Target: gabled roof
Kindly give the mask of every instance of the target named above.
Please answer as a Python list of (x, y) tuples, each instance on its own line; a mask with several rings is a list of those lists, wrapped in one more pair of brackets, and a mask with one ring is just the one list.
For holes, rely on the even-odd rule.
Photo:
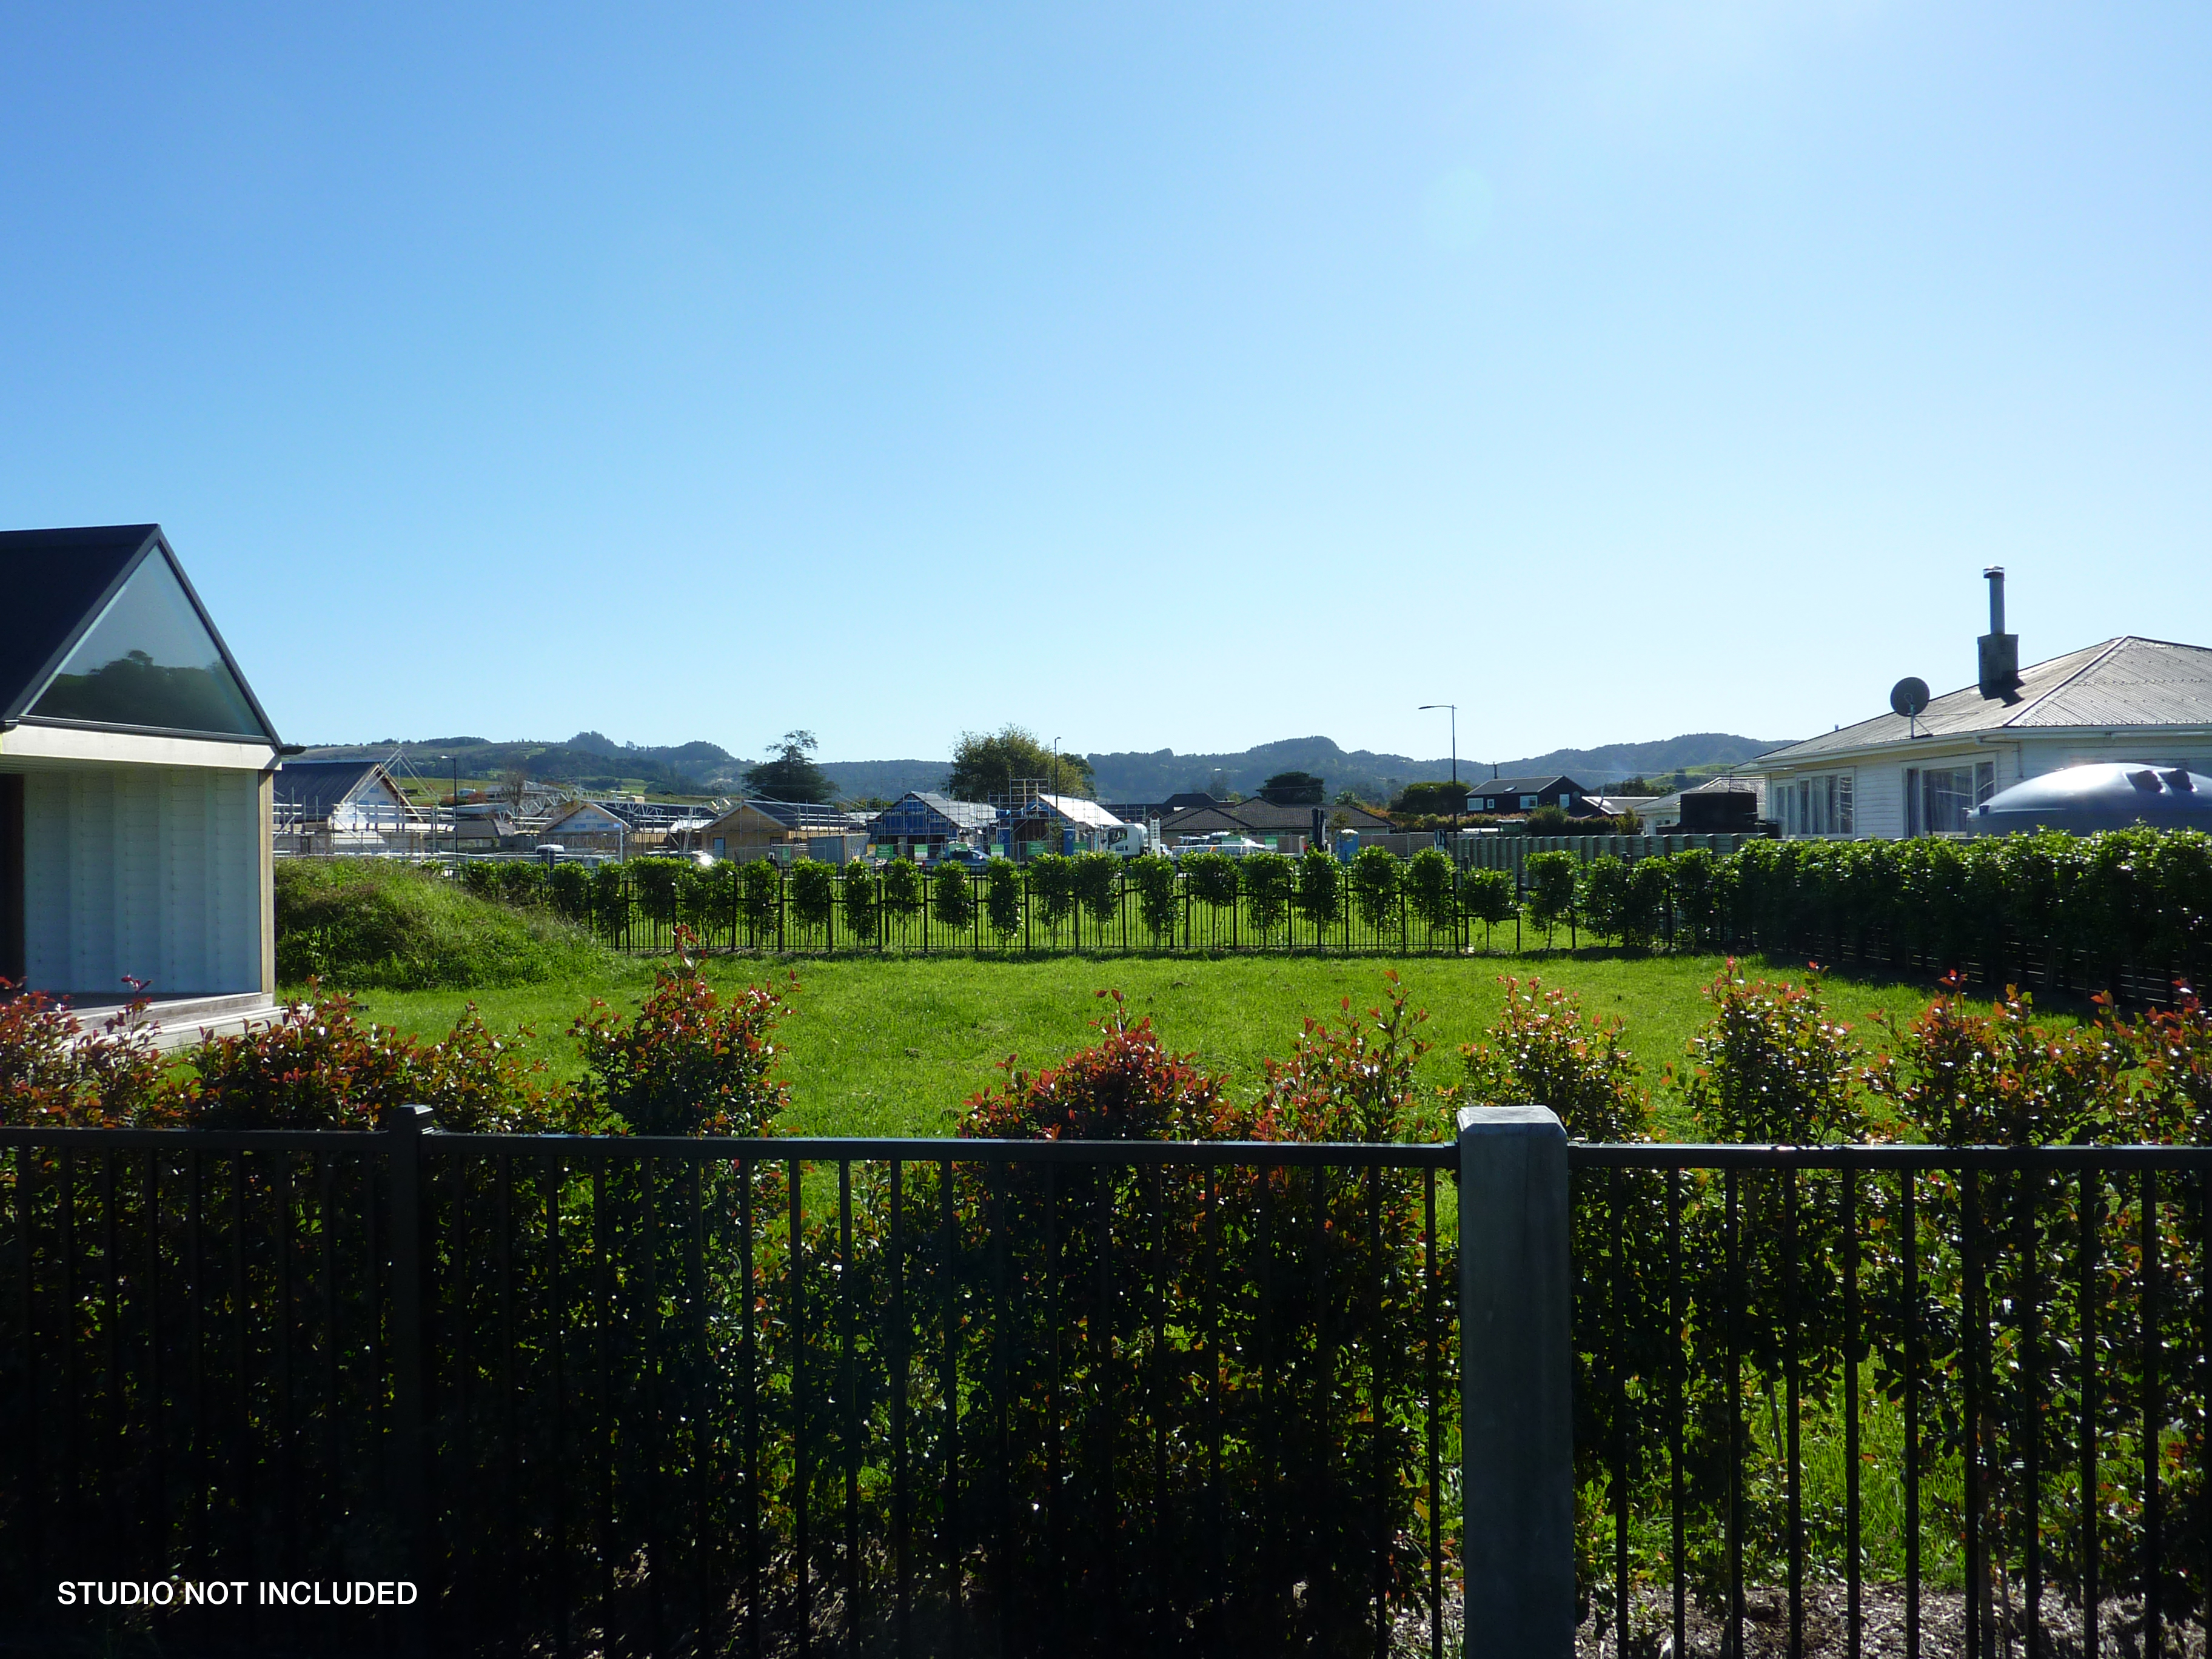
[(956, 830), (965, 830), (988, 827), (997, 822), (997, 810), (987, 804), (955, 800), (937, 792), (911, 791), (866, 820), (870, 827), (908, 822), (911, 816), (910, 804), (917, 804)]
[(858, 830), (863, 821), (857, 816), (825, 804), (788, 802), (761, 797), (747, 797), (738, 805), (751, 808), (781, 824), (788, 830), (837, 833)]
[(1577, 796), (1589, 793), (1586, 788), (1563, 774), (1547, 776), (1480, 779), (1471, 781), (1463, 787), (1474, 796), (1534, 795), (1559, 793)]
[[(1067, 823), (1084, 829), (1108, 829), (1121, 827), (1122, 822), (1094, 800), (1074, 796), (1039, 792), (1034, 798), (1035, 803)], [(1015, 811), (1016, 818), (1035, 816), (1026, 806)]]
[(1914, 721), (1890, 712), (1770, 752), (1747, 764), (1762, 770), (1881, 744), (1909, 742), (1915, 729), (1923, 737), (1970, 736), (1989, 732), (2080, 728), (2132, 729), (2212, 725), (2212, 648), (2124, 635), (2022, 670), (2018, 687), (2004, 696), (1985, 697), (1977, 684), (1936, 697)]
[[(0, 532), (0, 591), (8, 596), (0, 611), (0, 728), (24, 722), (206, 737), (280, 746), (277, 736), (156, 524)], [(162, 663), (143, 651), (118, 652), (116, 661), (72, 663), (72, 656), (123, 599), (125, 611), (133, 603), (124, 592), (152, 592), (151, 583), (179, 613), (183, 630), (204, 635), (191, 641), (191, 651), (215, 653), (197, 662)], [(197, 690), (199, 705), (231, 711), (222, 720), (164, 724), (111, 714), (118, 679), (166, 702), (177, 720), (190, 719)], [(152, 561), (163, 568), (134, 587), (133, 580)]]
[(273, 781), (274, 803), (311, 822), (327, 819), (332, 812), (380, 782), (396, 794), (398, 791), (380, 761), (356, 761), (286, 762), (279, 769)]
[(1320, 812), (1325, 827), (1342, 820), (1350, 829), (1388, 830), (1393, 826), (1387, 817), (1355, 805), (1285, 805), (1255, 799), (1178, 813), (1162, 823), (1162, 834), (1182, 836), (1228, 830), (1279, 834), (1310, 834), (1315, 812)]

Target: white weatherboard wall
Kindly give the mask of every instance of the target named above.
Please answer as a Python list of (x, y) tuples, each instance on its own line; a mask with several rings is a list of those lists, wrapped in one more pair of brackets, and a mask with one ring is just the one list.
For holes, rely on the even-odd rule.
[(260, 826), (257, 775), (246, 770), (132, 766), (103, 766), (26, 773), (24, 813), (25, 966), (30, 988), (101, 997), (127, 994), (125, 975), (146, 981), (156, 995), (238, 994), (261, 989)]

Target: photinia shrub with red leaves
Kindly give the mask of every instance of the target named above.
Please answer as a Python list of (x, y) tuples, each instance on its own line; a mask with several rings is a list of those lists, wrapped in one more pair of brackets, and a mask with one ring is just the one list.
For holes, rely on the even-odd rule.
[(1033, 1073), (1024, 1072), (1012, 1054), (1000, 1063), (1006, 1080), (996, 1090), (980, 1091), (967, 1101), (958, 1132), (963, 1137), (1002, 1139), (1190, 1139), (1218, 1138), (1228, 1127), (1224, 1109), (1227, 1079), (1202, 1070), (1192, 1054), (1176, 1055), (1160, 1041), (1147, 1015), (1129, 1022), (1121, 992), (1104, 989), (1096, 994), (1110, 1001), (1109, 1018), (1096, 1023), (1103, 1041), (1060, 1063)]
[(1338, 1029), (1308, 1016), (1288, 1061), (1267, 1060), (1261, 1095), (1241, 1128), (1243, 1138), (1274, 1140), (1384, 1142), (1440, 1139), (1450, 1131), (1434, 1103), (1421, 1099), (1413, 1074), (1419, 1060), (1432, 1046), (1417, 1034), (1429, 1017), (1425, 1009), (1407, 1010), (1407, 996), (1394, 970), (1386, 972), (1385, 1002), (1353, 1018), (1351, 998), (1340, 1004), (1346, 1023)]
[(786, 1010), (787, 994), (757, 985), (726, 999), (695, 974), (687, 957), (679, 970), (663, 970), (635, 1017), (625, 1021), (599, 1000), (571, 1026), (587, 1070), (578, 1097), (588, 1114), (620, 1121), (609, 1126), (642, 1134), (760, 1136), (772, 1133), (773, 1120), (789, 1105), (788, 1085), (774, 1073), (782, 1054), (772, 1039), (774, 1027)]
[(228, 1129), (371, 1129), (386, 1107), (410, 1103), (430, 1106), (438, 1127), (453, 1133), (585, 1131), (592, 1127), (568, 1095), (550, 1085), (543, 1061), (525, 1061), (519, 1048), (528, 1030), (504, 1037), (489, 1030), (471, 1003), (446, 1039), (427, 1044), (392, 1027), (359, 1019), (350, 998), (315, 989), (310, 1000), (288, 1005), (275, 1020), (251, 1025), (240, 1035), (204, 1037), (189, 1056), (190, 1079), (157, 1113), (187, 1127)]
[[(995, 1435), (973, 1413), (960, 1458), (960, 1531), (988, 1533), (1003, 1490), (1050, 1490), (1061, 1516), (1054, 1531), (1026, 1530), (1006, 1571), (1020, 1626), (1071, 1615), (1096, 1626), (1130, 1603), (1170, 1609), (1168, 1628), (1190, 1633), (1158, 1650), (1204, 1652), (1224, 1609), (1235, 1607), (1243, 1651), (1349, 1654), (1371, 1651), (1376, 1589), (1397, 1605), (1418, 1595), (1427, 1565), (1419, 1483), (1373, 1474), (1415, 1468), (1425, 1358), (1431, 1357), (1431, 1304), (1453, 1280), (1451, 1246), (1429, 1237), (1428, 1190), (1414, 1170), (1247, 1163), (1227, 1149), (1215, 1164), (963, 1160), (907, 1166), (903, 1214), (965, 1218), (927, 1228), (908, 1222), (896, 1281), (879, 1200), (856, 1264), (874, 1307), (906, 1298), (910, 1352), (954, 1340), (967, 1366), (1009, 1365), (1017, 1420)], [(1308, 1019), (1288, 1060), (1272, 1064), (1257, 1099), (1231, 1100), (1228, 1080), (1169, 1046), (1114, 993), (1092, 1046), (1032, 1074), (1009, 1056), (1002, 1085), (970, 1098), (959, 1132), (966, 1139), (1376, 1140), (1429, 1132), (1413, 1082), (1422, 1018), (1393, 978), (1383, 1005), (1335, 1026)], [(1133, 1547), (1115, 1492), (1186, 1492), (1152, 1510), (1150, 1539)], [(1153, 1434), (1115, 1433), (1106, 1425), (1142, 1417)], [(968, 1310), (953, 1336), (940, 1323), (954, 1305)], [(1051, 1291), (1005, 1296), (1006, 1279)], [(1088, 1448), (1054, 1466), (1053, 1446)], [(1392, 1540), (1380, 1568), (1373, 1553), (1377, 1536)]]
[(1745, 981), (1732, 957), (1706, 992), (1715, 1006), (1714, 1018), (1686, 1045), (1692, 1068), (1683, 1089), (1686, 1101), (1711, 1139), (1727, 1142), (1814, 1144), (1850, 1143), (1864, 1139), (1864, 1116), (1856, 1084), (1859, 1050), (1847, 1026), (1832, 1018), (1820, 1000), (1817, 979), (1800, 984)]
[(141, 1002), (88, 1029), (63, 1001), (0, 978), (0, 1124), (37, 1127), (111, 1127), (135, 1122), (155, 1100), (160, 1090), (163, 1066), (149, 1037), (131, 1024)]
[(1947, 975), (1942, 993), (1909, 1027), (1878, 1016), (1892, 1038), (1891, 1050), (1864, 1073), (1869, 1093), (1888, 1103), (1905, 1127), (1936, 1144), (2027, 1146), (2094, 1142), (2106, 1138), (2125, 1099), (2122, 1077), (2134, 1059), (2125, 1029), (2105, 1021), (2060, 1032), (2034, 1025), (2033, 998), (2013, 986), (1988, 1014), (1975, 1012), (1961, 994), (1961, 980)]
[(1650, 1139), (1651, 1105), (1640, 1081), (1640, 1066), (1623, 1043), (1621, 1022), (1584, 1013), (1576, 995), (1563, 990), (1544, 991), (1540, 979), (1504, 978), (1505, 1003), (1488, 1040), (1462, 1048), (1466, 1078), (1457, 1091), (1457, 1103), (1468, 1105), (1540, 1104), (1558, 1114), (1571, 1139), (1595, 1141), (1633, 1141)]

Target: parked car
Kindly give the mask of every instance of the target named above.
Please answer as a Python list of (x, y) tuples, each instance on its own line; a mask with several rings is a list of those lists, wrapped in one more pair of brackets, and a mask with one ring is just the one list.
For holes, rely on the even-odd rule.
[(974, 873), (980, 872), (986, 869), (991, 860), (985, 854), (963, 843), (954, 843), (948, 846), (934, 862), (939, 865), (950, 864)]
[(1218, 831), (1192, 841), (1187, 841), (1170, 849), (1170, 857), (1180, 857), (1188, 854), (1204, 852), (1218, 852), (1232, 858), (1241, 858), (1268, 850), (1262, 844), (1231, 831)]

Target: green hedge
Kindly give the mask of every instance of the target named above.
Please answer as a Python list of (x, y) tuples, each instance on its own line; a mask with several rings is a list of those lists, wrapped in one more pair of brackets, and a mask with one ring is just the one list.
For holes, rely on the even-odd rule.
[[(1080, 911), (1092, 950), (1126, 934), (1133, 948), (1217, 950), (1240, 915), (1243, 947), (1352, 949), (1473, 947), (1522, 913), (1547, 943), (1607, 941), (1638, 950), (1763, 950), (1930, 977), (1960, 969), (1995, 988), (2010, 981), (2163, 1000), (2175, 978), (2200, 985), (2212, 973), (2212, 839), (2198, 832), (2137, 830), (2079, 838), (2057, 834), (1966, 840), (1752, 842), (1731, 855), (1699, 849), (1629, 861), (1554, 850), (1529, 856), (1517, 882), (1505, 872), (1451, 871), (1443, 853), (1425, 851), (1409, 862), (1370, 847), (1347, 866), (1318, 848), (1295, 859), (1260, 853), (1241, 862), (1209, 852), (1122, 862), (1103, 854), (1040, 857), (1024, 868), (994, 860), (981, 881), (957, 866), (890, 866), (878, 877), (811, 865), (697, 867), (687, 860), (635, 860), (592, 871), (515, 864), (466, 866), (461, 881), (472, 895), (581, 923), (623, 949), (665, 949), (677, 925), (690, 926), (707, 947), (878, 948), (878, 908), (901, 921), (892, 948), (974, 950), (993, 935), (998, 948), (1066, 949), (1069, 921)], [(1207, 921), (1204, 938), (1184, 933), (1187, 906)], [(927, 909), (929, 937), (908, 927)]]

